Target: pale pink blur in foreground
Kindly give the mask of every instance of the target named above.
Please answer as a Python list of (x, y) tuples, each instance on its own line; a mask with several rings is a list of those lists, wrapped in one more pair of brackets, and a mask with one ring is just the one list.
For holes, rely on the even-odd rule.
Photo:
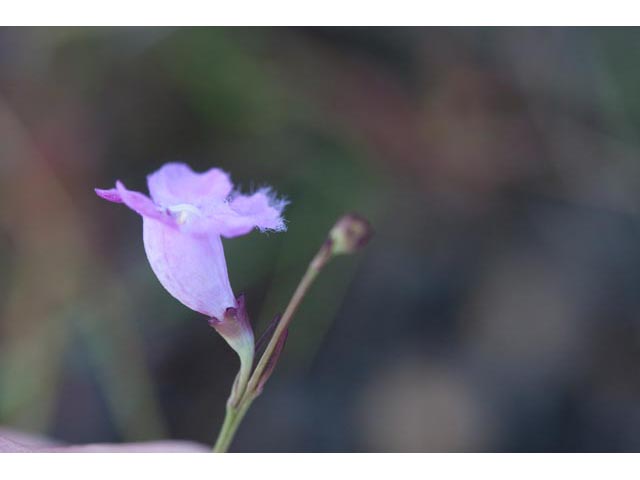
[(133, 443), (102, 443), (79, 445), (65, 445), (45, 437), (6, 429), (0, 429), (0, 453), (43, 453), (47, 452), (66, 453), (185, 453), (197, 453), (206, 452), (211, 449), (203, 444), (187, 441), (167, 440)]

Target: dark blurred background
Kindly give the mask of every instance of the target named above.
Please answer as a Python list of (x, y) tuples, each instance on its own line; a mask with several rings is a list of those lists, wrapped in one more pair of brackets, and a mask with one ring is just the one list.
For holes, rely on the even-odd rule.
[(0, 30), (0, 425), (78, 443), (178, 438), (213, 443), (237, 366), (236, 356), (199, 315), (185, 308), (164, 291), (149, 268), (143, 249), (139, 216), (98, 199), (92, 190), (122, 180), (131, 188), (146, 191), (145, 176), (168, 161), (185, 161), (198, 170), (221, 166), (246, 190), (267, 184), (289, 199), (287, 233), (263, 235), (256, 233), (224, 243), (234, 291), (246, 293), (255, 329), (260, 330), (283, 307), (331, 224), (345, 211), (357, 211), (370, 218), (378, 234), (362, 254), (336, 260), (325, 271), (297, 315), (279, 368), (241, 427), (233, 451), (638, 451), (640, 442), (640, 29), (376, 28), (6, 28)]

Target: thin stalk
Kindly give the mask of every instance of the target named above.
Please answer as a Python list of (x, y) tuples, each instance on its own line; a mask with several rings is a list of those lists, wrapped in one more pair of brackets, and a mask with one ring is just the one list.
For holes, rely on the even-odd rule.
[(253, 401), (259, 394), (259, 388), (262, 377), (270, 359), (274, 352), (281, 336), (285, 333), (304, 297), (322, 269), (332, 256), (331, 243), (326, 241), (314, 257), (297, 287), (271, 338), (251, 376), (240, 400), (236, 402), (228, 402), (225, 419), (212, 452), (222, 453), (227, 451), (243, 418)]
[(232, 387), (232, 391), (229, 399), (228, 400), (228, 405), (237, 406), (244, 395), (251, 373), (254, 356), (253, 350), (245, 354), (240, 356), (240, 368)]
[(263, 373), (273, 353), (280, 338), (289, 326), (295, 313), (300, 305), (304, 297), (322, 269), (332, 256), (330, 243), (325, 242), (310, 263), (305, 273), (297, 287), (278, 324), (267, 346), (250, 379), (244, 396), (253, 396), (260, 381)]
[(227, 406), (225, 418), (217, 439), (212, 451), (215, 453), (222, 453), (227, 452), (231, 443), (240, 424), (252, 402), (252, 400), (247, 401), (243, 401), (239, 406), (235, 407), (231, 405)]

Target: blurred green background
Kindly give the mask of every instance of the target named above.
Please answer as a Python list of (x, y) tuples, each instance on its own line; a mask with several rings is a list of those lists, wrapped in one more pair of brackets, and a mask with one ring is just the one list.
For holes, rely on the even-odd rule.
[(168, 161), (184, 161), (197, 170), (223, 167), (245, 191), (268, 184), (289, 200), (287, 233), (248, 236), (224, 242), (234, 292), (244, 292), (257, 331), (282, 309), (330, 226), (344, 211), (357, 211), (370, 219), (378, 233), (366, 250), (357, 256), (338, 259), (327, 268), (296, 316), (279, 368), (240, 429), (233, 451), (635, 451), (640, 449), (640, 116), (640, 29), (481, 28), (0, 28), (0, 425), (76, 443), (178, 438), (213, 443), (238, 363), (233, 353), (200, 316), (186, 309), (163, 290), (146, 263), (139, 216), (96, 198), (93, 187), (109, 187), (119, 178), (131, 188), (146, 191), (145, 176)]

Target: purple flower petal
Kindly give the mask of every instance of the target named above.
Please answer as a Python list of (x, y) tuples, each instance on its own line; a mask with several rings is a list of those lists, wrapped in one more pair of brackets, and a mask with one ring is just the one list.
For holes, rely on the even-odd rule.
[(123, 203), (121, 196), (117, 189), (114, 188), (110, 189), (103, 189), (95, 188), (94, 190), (98, 196), (104, 199), (114, 203)]
[(209, 216), (209, 222), (214, 225), (221, 235), (230, 238), (246, 234), (256, 227), (262, 231), (272, 230), (277, 231), (287, 230), (281, 215), (286, 205), (285, 201), (275, 199), (268, 189), (263, 189), (249, 196), (239, 195), (235, 196), (232, 201), (219, 208), (215, 212), (211, 212)]
[(172, 296), (191, 309), (211, 317), (213, 316), (221, 318), (228, 307), (236, 307), (236, 302), (229, 281), (222, 243), (219, 235), (198, 235), (185, 233), (162, 222), (149, 218), (143, 218), (143, 235), (145, 250), (150, 264), (159, 281)]
[(99, 189), (95, 189), (96, 193), (102, 198), (115, 203), (123, 203), (136, 212), (144, 217), (157, 219), (168, 224), (176, 224), (172, 217), (163, 212), (161, 208), (156, 205), (150, 198), (143, 194), (138, 192), (128, 190), (121, 181), (116, 181), (116, 188), (107, 190)]
[(225, 200), (232, 190), (233, 186), (227, 173), (215, 167), (203, 173), (194, 172), (188, 165), (180, 163), (168, 163), (152, 174), (147, 179), (151, 197), (155, 203), (166, 207), (178, 204), (190, 204), (200, 207), (211, 202), (220, 202)]

